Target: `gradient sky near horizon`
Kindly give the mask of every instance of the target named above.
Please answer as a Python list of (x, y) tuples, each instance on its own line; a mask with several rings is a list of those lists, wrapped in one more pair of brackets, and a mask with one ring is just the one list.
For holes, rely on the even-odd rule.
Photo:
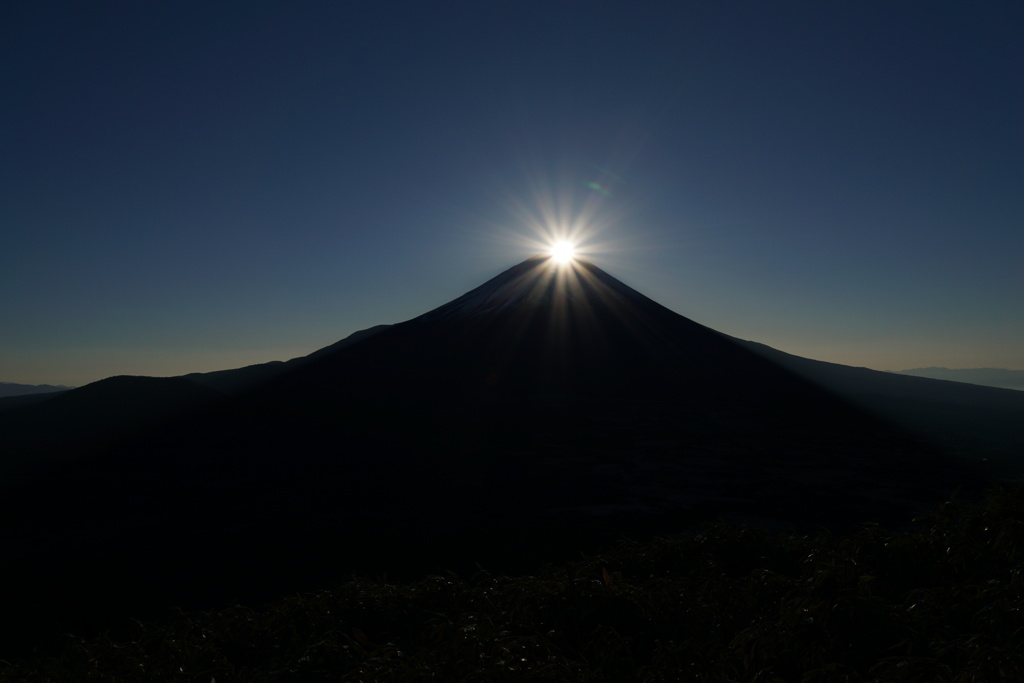
[(78, 385), (116, 374), (174, 375), (302, 356), (365, 327), (408, 319), (455, 298), (537, 251), (542, 234), (577, 229), (592, 262), (678, 313), (723, 332), (816, 359), (886, 370), (927, 366), (1024, 368), (1024, 19), (1024, 3), (761, 2), (645, 3), (601, 2), (45, 2), (7, 3), (0, 15), (0, 381)]

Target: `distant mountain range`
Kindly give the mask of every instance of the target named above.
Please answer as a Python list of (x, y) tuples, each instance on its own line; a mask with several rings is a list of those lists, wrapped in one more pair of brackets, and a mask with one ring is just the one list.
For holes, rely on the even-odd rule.
[(57, 385), (30, 385), (4, 382), (0, 382), (0, 398), (35, 394), (59, 392), (68, 390), (74, 388), (72, 387)]
[(1014, 370), (995, 368), (950, 369), (943, 367), (927, 367), (895, 371), (895, 373), (906, 375), (1004, 388), (1019, 390), (1024, 390), (1024, 370)]
[(816, 362), (719, 333), (659, 305), (584, 259), (563, 267), (535, 256), (451, 302), (406, 322), (371, 328), (298, 360), (171, 378), (115, 377), (0, 412), (0, 569), (6, 573), (0, 601), (15, 628), (8, 645), (57, 625), (65, 631), (104, 627), (106, 620), (172, 605), (200, 607), (318, 588), (353, 571), (402, 575), (483, 567), (524, 568), (621, 537), (679, 533), (715, 517), (788, 529), (855, 526), (867, 521), (898, 525), (959, 489), (964, 496), (1020, 474), (1024, 447), (1024, 393)]

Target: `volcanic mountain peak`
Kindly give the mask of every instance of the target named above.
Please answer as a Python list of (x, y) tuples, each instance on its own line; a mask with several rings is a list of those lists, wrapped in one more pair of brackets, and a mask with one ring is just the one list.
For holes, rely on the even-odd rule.
[(413, 320), (425, 322), (456, 318), (472, 318), (516, 308), (575, 302), (591, 303), (596, 297), (605, 300), (625, 298), (649, 306), (652, 301), (608, 274), (589, 261), (578, 257), (568, 263), (559, 263), (547, 255), (537, 255), (522, 262), (454, 300)]

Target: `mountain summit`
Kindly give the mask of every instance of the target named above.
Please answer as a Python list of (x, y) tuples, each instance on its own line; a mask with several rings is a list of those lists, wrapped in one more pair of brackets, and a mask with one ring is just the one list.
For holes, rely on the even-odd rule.
[(569, 399), (592, 400), (600, 396), (620, 401), (670, 397), (681, 402), (787, 400), (799, 394), (815, 395), (803, 409), (817, 412), (814, 406), (830, 402), (803, 380), (760, 357), (732, 339), (663, 307), (584, 259), (560, 265), (540, 255), (524, 261), (460, 297), (425, 314), (386, 329), (335, 354), (323, 353), (288, 379), (293, 388), (302, 385), (359, 387), (361, 394), (403, 399), (426, 391), (435, 397), (484, 395), (526, 401), (540, 393), (556, 393)]
[(654, 304), (651, 300), (612, 277), (585, 259), (578, 257), (567, 263), (560, 263), (549, 257), (538, 255), (524, 261), (458, 298), (415, 319), (420, 322), (455, 317), (471, 317), (491, 314), (519, 307), (586, 305), (609, 303), (615, 299), (630, 299), (633, 306)]

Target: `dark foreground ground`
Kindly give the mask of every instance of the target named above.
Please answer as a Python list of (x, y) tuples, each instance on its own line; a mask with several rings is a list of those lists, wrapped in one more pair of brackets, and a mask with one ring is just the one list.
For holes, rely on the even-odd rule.
[(620, 544), (599, 555), (547, 565), (528, 575), (503, 575), (481, 570), (460, 574), (449, 572), (406, 582), (353, 578), (316, 592), (294, 595), (260, 607), (233, 606), (126, 624), (93, 638), (70, 636), (31, 657), (0, 663), (0, 681), (463, 681), (975, 681), (1020, 680), (1024, 677), (1024, 522), (1024, 488), (993, 491), (979, 504), (951, 501), (916, 519), (912, 530), (897, 533), (872, 524), (848, 533), (792, 534), (716, 523), (673, 539)]
[[(321, 589), (353, 574), (409, 581), (450, 571), (468, 577), (479, 569), (514, 576), (543, 565), (603, 551), (621, 539), (644, 543), (656, 537), (677, 537), (713, 520), (801, 534), (849, 531), (869, 522), (891, 529), (906, 528), (913, 516), (941, 504), (957, 488), (969, 500), (1003, 475), (987, 463), (943, 456), (895, 437), (812, 428), (798, 434), (773, 434), (770, 424), (749, 422), (731, 433), (718, 424), (659, 413), (648, 406), (630, 415), (617, 406), (614, 414), (541, 413), (450, 440), (434, 414), (423, 420), (418, 438), (388, 437), (386, 425), (368, 423), (348, 434), (343, 458), (324, 438), (313, 436), (290, 449), (280, 440), (252, 449), (223, 449), (219, 444), (184, 454), (175, 444), (132, 450), (129, 455), (70, 460), (32, 486), (17, 489), (4, 498), (3, 557), (3, 636), (0, 657), (17, 659), (37, 648), (49, 648), (71, 633), (88, 638), (137, 620), (161, 619), (175, 610), (207, 610), (237, 603), (258, 605), (284, 596)], [(721, 421), (737, 425), (743, 416), (726, 415)], [(864, 446), (885, 444), (882, 452)]]
[(496, 575), (520, 576), (544, 564), (597, 553), (624, 539), (643, 543), (657, 537), (680, 537), (713, 520), (792, 533), (845, 532), (871, 522), (896, 531), (958, 490), (968, 500), (1014, 473), (1005, 464), (944, 452), (817, 393), (802, 389), (745, 399), (729, 390), (687, 394), (685, 400), (635, 397), (624, 391), (603, 395), (534, 394), (528, 399), (480, 394), (474, 402), (434, 393), (402, 404), (388, 394), (347, 396), (332, 382), (322, 392), (277, 391), (238, 402), (204, 405), (200, 411), (82, 451), (74, 440), (42, 454), (47, 465), (6, 486), (0, 499), (0, 602), (3, 606), (0, 658), (16, 659), (63, 642), (68, 632), (87, 639), (133, 622), (164, 618), (175, 610), (210, 610), (233, 604), (260, 605), (285, 596), (319, 590), (353, 574), (409, 581), (450, 571), (468, 577), (481, 568)]

